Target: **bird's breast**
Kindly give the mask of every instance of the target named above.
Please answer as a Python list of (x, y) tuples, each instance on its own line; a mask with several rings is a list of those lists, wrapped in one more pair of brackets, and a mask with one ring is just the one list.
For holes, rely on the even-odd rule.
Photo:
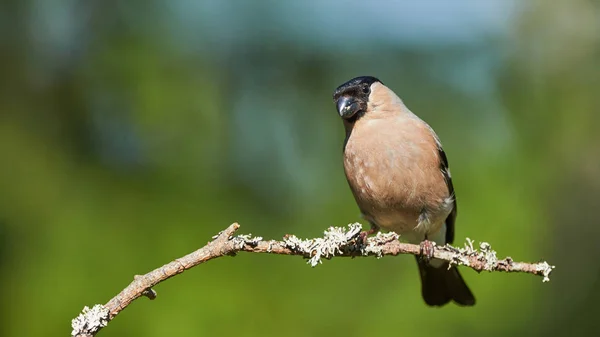
[(366, 144), (361, 144), (361, 148), (357, 149), (352, 144), (348, 142), (344, 159), (344, 166), (347, 179), (361, 209), (369, 213), (386, 213), (396, 210), (415, 211), (420, 203), (418, 192), (418, 181), (412, 176), (419, 175), (418, 167), (410, 167), (402, 158), (401, 148), (396, 149), (380, 144), (376, 147), (370, 147)]
[[(378, 125), (372, 122), (371, 125), (363, 125), (358, 129), (354, 129), (347, 139), (344, 151), (344, 167), (347, 179), (357, 203), (364, 216), (386, 230), (392, 230), (398, 233), (412, 232), (418, 227), (421, 215), (425, 212), (431, 212), (436, 221), (435, 227), (439, 227), (449, 211), (444, 209), (444, 214), (438, 212), (448, 194), (447, 189), (436, 158), (432, 157), (436, 154), (419, 135), (406, 134), (387, 125)], [(421, 228), (426, 231), (435, 228)]]

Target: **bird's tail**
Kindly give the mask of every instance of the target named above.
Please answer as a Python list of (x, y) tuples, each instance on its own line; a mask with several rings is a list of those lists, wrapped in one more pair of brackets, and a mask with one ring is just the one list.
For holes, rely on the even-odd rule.
[(464, 281), (455, 265), (448, 269), (448, 262), (444, 262), (440, 267), (434, 267), (417, 256), (417, 261), (419, 269), (422, 287), (422, 296), (427, 305), (434, 306), (442, 306), (453, 300), (460, 305), (467, 306), (471, 306), (475, 304), (475, 299), (471, 291)]

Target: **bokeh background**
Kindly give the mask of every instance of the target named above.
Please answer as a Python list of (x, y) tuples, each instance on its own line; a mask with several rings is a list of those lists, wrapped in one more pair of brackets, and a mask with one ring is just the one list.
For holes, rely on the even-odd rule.
[(458, 197), (457, 245), (469, 238), (490, 242), (500, 255), (526, 261), (547, 260), (557, 266), (550, 284), (530, 275), (462, 271), (478, 300), (477, 307), (432, 309), (422, 303), (415, 260), (408, 256), (379, 259), (335, 259), (311, 270), (301, 258), (248, 254), (212, 261), (157, 286), (158, 300), (138, 299), (103, 331), (101, 336), (481, 336), (562, 336), (598, 334), (600, 223), (597, 216), (600, 199), (600, 9), (597, 1), (474, 1), (333, 1), (47, 0), (5, 0), (0, 3), (0, 336), (64, 336), (70, 333), (70, 321), (84, 306), (107, 302), (133, 278), (202, 246), (211, 236), (237, 220), (242, 231), (277, 239), (290, 232), (302, 237), (320, 236), (325, 228), (361, 221), (342, 172), (341, 153), (344, 131), (330, 96), (336, 87), (354, 76), (376, 75), (399, 94), (408, 106), (437, 130), (448, 154)]

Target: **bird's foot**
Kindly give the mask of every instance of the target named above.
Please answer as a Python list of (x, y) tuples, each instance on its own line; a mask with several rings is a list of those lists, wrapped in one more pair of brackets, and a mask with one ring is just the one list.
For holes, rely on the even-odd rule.
[(428, 262), (433, 258), (435, 247), (435, 242), (426, 239), (420, 243), (420, 251), (421, 257), (424, 261)]
[(366, 245), (368, 236), (377, 233), (379, 230), (379, 228), (374, 226), (372, 226), (371, 229), (370, 229), (366, 231), (361, 231), (358, 236), (358, 243), (362, 245)]

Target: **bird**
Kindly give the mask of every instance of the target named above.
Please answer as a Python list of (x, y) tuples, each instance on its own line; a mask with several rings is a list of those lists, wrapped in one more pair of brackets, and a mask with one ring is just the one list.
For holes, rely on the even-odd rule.
[(338, 86), (333, 95), (333, 99), (346, 131), (343, 146), (343, 165), (346, 179), (363, 218), (370, 223), (371, 229), (361, 232), (364, 238), (381, 230), (392, 231), (399, 234), (401, 240), (420, 245), (421, 254), (415, 255), (420, 275), (422, 299), (430, 307), (441, 307), (452, 301), (461, 306), (474, 306), (475, 298), (456, 267), (443, 260), (433, 258), (435, 245), (444, 245), (454, 241), (457, 203), (447, 158), (439, 138), (431, 126), (409, 110), (400, 97), (377, 78), (372, 76), (358, 76)]

